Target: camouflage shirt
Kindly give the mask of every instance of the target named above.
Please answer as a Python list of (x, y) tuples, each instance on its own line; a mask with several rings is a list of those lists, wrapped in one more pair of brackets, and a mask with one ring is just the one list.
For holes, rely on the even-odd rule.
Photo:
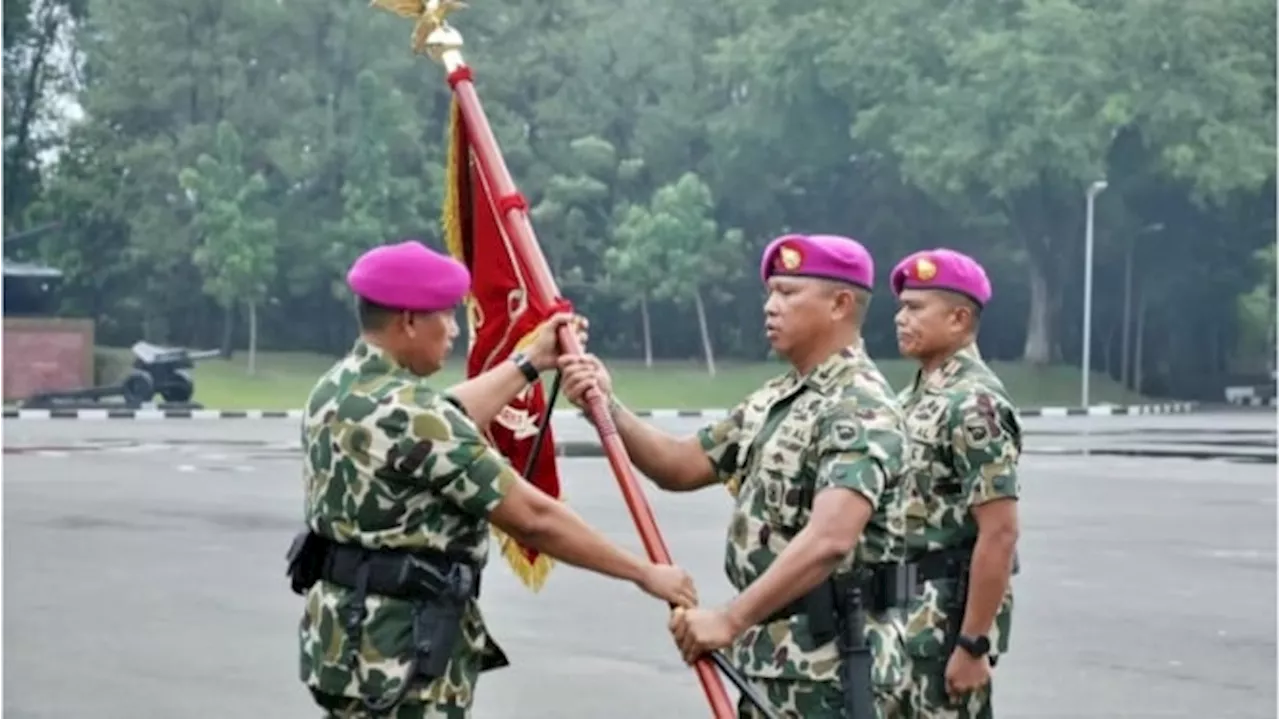
[[(837, 572), (848, 572), (854, 560), (860, 563), (896, 562), (904, 558), (903, 519), (900, 512), (900, 454), (904, 440), (902, 418), (886, 380), (860, 345), (833, 355), (804, 377), (793, 371), (769, 381), (737, 406), (729, 417), (699, 431), (700, 444), (737, 500), (728, 530), (725, 569), (731, 584), (741, 591), (761, 576), (807, 522), (813, 494), (833, 485), (858, 492), (869, 500), (875, 510), (854, 552), (842, 562)], [(751, 677), (835, 681), (839, 663), (834, 641), (819, 644), (812, 638), (805, 615), (797, 615), (749, 628), (732, 646), (733, 662)], [(812, 488), (806, 499), (804, 487)]]
[[(313, 531), (336, 541), (365, 547), (434, 550), (469, 558), (480, 568), (487, 559), (489, 537), (488, 517), (517, 476), (504, 459), (487, 445), (470, 419), (455, 404), (363, 339), (317, 382), (307, 401), (302, 434), (307, 523)], [(322, 580), (310, 588), (299, 629), (302, 681), (319, 691), (337, 696), (383, 698), (395, 693), (405, 677), (411, 653), (411, 602), (369, 594), (359, 650), (351, 653), (338, 613), (352, 591)], [(505, 656), (488, 635), (477, 604), (472, 599), (463, 616), (463, 637), (443, 677), (428, 686), (414, 686), (405, 700), (441, 704), (469, 704), (478, 672), (505, 663)]]
[[(1021, 450), (1021, 429), (1017, 413), (1000, 380), (983, 361), (975, 344), (963, 348), (934, 371), (918, 375), (912, 387), (902, 392), (899, 400), (905, 414), (909, 446), (906, 456), (905, 500), (909, 559), (927, 551), (964, 546), (975, 541), (979, 529), (969, 509), (995, 499), (1019, 497), (1017, 466)], [(936, 656), (944, 650), (946, 615), (942, 609), (952, 597), (953, 581), (928, 582), (910, 609), (908, 619), (908, 649), (915, 656)], [(1006, 651), (1013, 593), (1007, 592), (991, 637), (993, 654)]]

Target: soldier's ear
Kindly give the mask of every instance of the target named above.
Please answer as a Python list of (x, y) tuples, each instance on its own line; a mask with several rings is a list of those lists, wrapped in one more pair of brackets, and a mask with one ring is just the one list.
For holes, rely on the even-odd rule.
[(834, 294), (834, 310), (837, 318), (844, 319), (848, 319), (856, 317), (857, 307), (857, 299), (854, 291), (848, 288), (840, 287)]
[(947, 293), (944, 299), (946, 303), (949, 322), (962, 329), (971, 324), (973, 308), (970, 304), (961, 298)]
[(956, 327), (960, 327), (964, 325), (963, 308), (958, 304), (954, 303), (950, 303), (946, 313), (948, 324)]
[(977, 327), (977, 313), (975, 309), (971, 304), (965, 303), (959, 303), (957, 306), (956, 317), (961, 330), (966, 331), (971, 331)]
[(962, 316), (966, 329), (974, 330), (978, 327), (981, 311), (980, 306), (976, 304), (972, 299), (965, 298), (960, 304), (964, 311)]

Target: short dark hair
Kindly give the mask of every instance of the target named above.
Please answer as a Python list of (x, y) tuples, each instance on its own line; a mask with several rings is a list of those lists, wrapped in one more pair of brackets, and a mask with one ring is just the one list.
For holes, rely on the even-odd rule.
[(365, 331), (379, 331), (386, 328), (390, 323), (402, 310), (376, 303), (361, 297), (357, 303), (357, 312), (360, 328)]

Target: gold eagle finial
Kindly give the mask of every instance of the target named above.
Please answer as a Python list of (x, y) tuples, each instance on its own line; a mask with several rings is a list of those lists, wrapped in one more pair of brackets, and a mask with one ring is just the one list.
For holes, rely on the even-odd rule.
[(465, 3), (460, 0), (370, 0), (370, 6), (388, 11), (403, 17), (416, 18), (412, 41), (413, 51), (419, 54), (426, 54), (429, 36), (438, 29), (447, 27), (447, 16), (466, 7)]

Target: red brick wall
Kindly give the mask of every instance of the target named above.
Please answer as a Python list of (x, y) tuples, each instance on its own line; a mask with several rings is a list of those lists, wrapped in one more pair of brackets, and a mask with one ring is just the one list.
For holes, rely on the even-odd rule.
[(46, 318), (13, 318), (5, 317), (3, 332), (3, 398), (6, 402), (24, 399), (37, 392), (77, 389), (92, 386), (94, 371), (94, 322), (88, 319)]

